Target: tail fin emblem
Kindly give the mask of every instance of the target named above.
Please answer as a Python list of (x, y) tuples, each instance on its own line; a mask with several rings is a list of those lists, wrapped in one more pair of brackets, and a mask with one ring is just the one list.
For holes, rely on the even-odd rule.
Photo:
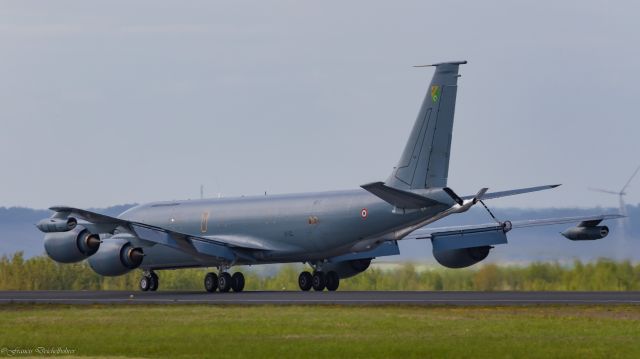
[(440, 94), (440, 86), (434, 85), (432, 86), (431, 87), (431, 98), (433, 103), (435, 103), (438, 101)]

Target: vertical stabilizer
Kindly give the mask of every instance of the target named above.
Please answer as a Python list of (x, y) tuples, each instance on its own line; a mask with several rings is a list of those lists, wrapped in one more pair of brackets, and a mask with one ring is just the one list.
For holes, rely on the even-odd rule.
[(458, 62), (447, 62), (433, 65), (436, 69), (415, 123), (401, 158), (391, 175), (385, 183), (390, 186), (401, 189), (421, 189), (435, 187), (446, 187), (447, 183), (454, 113), (456, 98), (459, 65), (467, 63), (465, 60)]

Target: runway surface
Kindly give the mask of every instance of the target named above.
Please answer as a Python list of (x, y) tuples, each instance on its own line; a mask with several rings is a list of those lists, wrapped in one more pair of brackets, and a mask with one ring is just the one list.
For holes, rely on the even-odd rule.
[(474, 305), (491, 306), (514, 305), (536, 305), (557, 304), (564, 305), (607, 304), (640, 304), (640, 292), (463, 292), (426, 292), (370, 291), (305, 292), (253, 291), (238, 293), (214, 293), (174, 291), (145, 292), (129, 291), (0, 291), (0, 304), (15, 303), (86, 304), (206, 304), (251, 305), (275, 304), (280, 305), (313, 305), (317, 304), (328, 305)]

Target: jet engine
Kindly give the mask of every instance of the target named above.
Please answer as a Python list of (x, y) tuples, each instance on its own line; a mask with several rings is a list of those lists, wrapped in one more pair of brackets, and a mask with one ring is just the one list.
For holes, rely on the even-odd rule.
[(322, 271), (326, 273), (330, 271), (335, 271), (341, 279), (351, 277), (356, 275), (366, 270), (370, 265), (372, 258), (367, 258), (365, 259), (359, 259), (337, 262), (331, 262), (327, 263), (322, 266)]
[(81, 226), (74, 226), (73, 229), (63, 232), (53, 232), (45, 234), (44, 241), (45, 250), (50, 258), (57, 262), (64, 263), (71, 263), (80, 261), (95, 254), (98, 250), (100, 246), (100, 240), (98, 235), (90, 233), (88, 230)]
[(609, 230), (607, 226), (596, 226), (584, 227), (579, 226), (575, 227), (572, 227), (560, 233), (566, 238), (574, 241), (583, 240), (595, 240), (600, 239), (605, 237), (609, 234)]
[(104, 240), (96, 254), (91, 256), (88, 261), (92, 269), (97, 273), (104, 276), (116, 276), (124, 274), (140, 266), (143, 260), (144, 255), (142, 249), (138, 247), (134, 247), (127, 239), (115, 236)]
[(462, 268), (470, 266), (484, 260), (488, 255), (492, 246), (481, 246), (479, 247), (475, 247), (445, 250), (434, 250), (433, 253), (434, 258), (442, 265), (449, 268)]

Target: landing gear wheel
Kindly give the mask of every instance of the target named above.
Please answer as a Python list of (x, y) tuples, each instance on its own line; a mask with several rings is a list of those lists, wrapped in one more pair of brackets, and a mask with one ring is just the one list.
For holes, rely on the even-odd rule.
[(231, 287), (234, 292), (242, 292), (244, 288), (245, 284), (245, 280), (244, 275), (240, 272), (236, 272), (232, 275), (231, 280)]
[(140, 290), (144, 292), (148, 291), (150, 289), (151, 279), (145, 275), (143, 275), (140, 280), (139, 285)]
[(340, 280), (338, 274), (334, 271), (330, 271), (326, 274), (325, 278), (326, 284), (326, 289), (329, 291), (334, 291), (338, 289)]
[(218, 282), (218, 287), (220, 292), (229, 292), (231, 289), (232, 283), (232, 279), (230, 274), (226, 272), (224, 272), (219, 275)]
[(216, 291), (218, 287), (218, 276), (214, 273), (207, 273), (204, 280), (204, 284), (206, 291), (211, 293)]
[(315, 291), (323, 291), (326, 285), (325, 275), (323, 272), (319, 271), (313, 274), (312, 279), (312, 286)]
[(306, 271), (302, 271), (299, 276), (298, 281), (299, 286), (302, 291), (308, 291), (311, 289), (312, 285), (312, 274)]
[(149, 275), (150, 283), (149, 291), (157, 291), (157, 290), (159, 286), (159, 280), (158, 276), (155, 272), (151, 272), (150, 277)]

